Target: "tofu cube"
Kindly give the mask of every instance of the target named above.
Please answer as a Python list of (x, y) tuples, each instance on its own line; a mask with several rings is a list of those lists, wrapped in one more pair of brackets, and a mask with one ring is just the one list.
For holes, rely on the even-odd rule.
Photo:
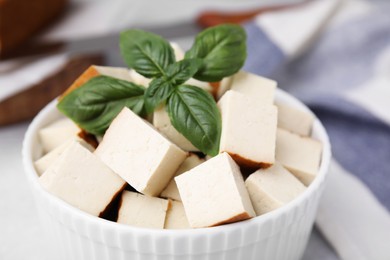
[(37, 172), (38, 176), (41, 176), (57, 158), (59, 158), (62, 153), (66, 150), (66, 148), (73, 144), (74, 142), (78, 142), (79, 143), (93, 153), (94, 149), (94, 148), (83, 140), (76, 138), (71, 138), (71, 139), (67, 141), (53, 150), (46, 154), (42, 157), (33, 163)]
[(217, 100), (221, 99), (224, 94), (229, 90), (231, 89), (232, 84), (234, 75), (232, 76), (226, 77), (221, 80), (218, 86), (216, 95), (217, 99)]
[(253, 208), (242, 176), (238, 166), (230, 156), (226, 153), (222, 153), (203, 163), (187, 172), (180, 175), (175, 178), (190, 226), (196, 228), (209, 227), (244, 220), (254, 217), (255, 213)]
[[(200, 158), (195, 154), (190, 154), (190, 156), (186, 158), (184, 162), (181, 164), (179, 168), (174, 175), (174, 177), (175, 177), (183, 173), (188, 171), (193, 168), (197, 166), (205, 161), (205, 159)], [(172, 199), (177, 201), (181, 201), (180, 195), (175, 181), (173, 178), (171, 180), (164, 190), (161, 192), (160, 197)]]
[(177, 201), (171, 201), (171, 205), (167, 212), (164, 228), (167, 229), (187, 229), (191, 228), (188, 222), (185, 212), (184, 207), (182, 203)]
[(89, 68), (93, 69), (97, 70), (96, 71), (99, 75), (108, 76), (119, 79), (131, 82), (133, 81), (133, 79), (130, 74), (130, 70), (126, 68), (121, 67), (117, 67), (99, 66), (93, 65)]
[(276, 160), (278, 161), (298, 178), (301, 182), (307, 186), (311, 183), (317, 174), (320, 163), (322, 151), (322, 143), (309, 137), (303, 137), (285, 130), (283, 129), (277, 129), (276, 152)]
[(289, 202), (305, 191), (306, 187), (295, 177), (279, 163), (275, 163), (273, 166), (266, 169), (260, 169), (254, 173), (253, 173), (246, 179), (245, 183), (257, 216), (264, 214), (280, 207)]
[(60, 156), (43, 174), (39, 179), (42, 186), (49, 192), (68, 203), (86, 212), (96, 216), (101, 216), (107, 208), (110, 203), (125, 186), (126, 182), (111, 170), (92, 153), (78, 142), (74, 142), (66, 148)]
[(96, 136), (96, 139), (99, 145), (102, 141), (103, 139), (103, 136)]
[(53, 150), (57, 147), (61, 145), (71, 138), (75, 139), (78, 138), (78, 134), (81, 130), (74, 122), (67, 118), (62, 118), (39, 130), (38, 135), (40, 142), (42, 146), (43, 153), (45, 154)]
[(233, 91), (228, 91), (218, 103), (219, 108), (222, 116), (222, 129), (219, 152), (227, 152), (233, 157), (235, 161), (241, 165), (253, 168), (268, 167), (274, 163), (275, 155), (275, 146), (277, 123), (277, 108), (273, 105), (264, 105), (259, 103), (256, 99), (248, 97), (240, 93)]
[(135, 84), (141, 85), (145, 87), (148, 87), (151, 81), (151, 79), (147, 78), (142, 75), (138, 73), (134, 70), (130, 70), (130, 76), (132, 80)]
[(108, 166), (125, 180), (138, 191), (146, 195), (155, 196), (159, 195), (169, 182), (180, 165), (187, 157), (187, 153), (182, 150), (163, 136), (147, 122), (125, 107), (113, 121), (107, 130), (101, 142), (94, 153)]
[(67, 95), (69, 93), (75, 89), (83, 85), (88, 81), (93, 78), (99, 76), (108, 76), (119, 79), (128, 81), (133, 82), (133, 79), (130, 74), (130, 70), (126, 68), (118, 67), (112, 67), (100, 66), (92, 65), (77, 78), (68, 89), (64, 92), (60, 98)]
[(284, 104), (277, 104), (278, 110), (278, 127), (290, 131), (299, 135), (308, 136), (311, 134), (312, 127), (314, 120), (314, 116), (309, 113)]
[(240, 71), (235, 74), (229, 78), (223, 79), (220, 85), (220, 88), (218, 92), (218, 97), (220, 98), (229, 90), (233, 90), (241, 93), (249, 97), (255, 98), (259, 104), (268, 105), (273, 104), (274, 100), (274, 95), (277, 84), (276, 81), (266, 78), (244, 71)]
[(165, 136), (172, 142), (182, 149), (186, 151), (200, 151), (195, 146), (180, 133), (177, 131), (171, 123), (169, 116), (165, 108), (165, 106), (161, 106), (161, 107), (155, 110), (153, 114), (153, 124), (156, 129)]
[(214, 88), (207, 82), (200, 81), (193, 78), (190, 78), (189, 80), (184, 83), (185, 84), (192, 85), (200, 88), (208, 92), (213, 96), (214, 96)]
[(177, 61), (183, 60), (185, 55), (184, 51), (183, 50), (180, 46), (180, 45), (175, 42), (170, 42), (171, 47), (173, 48), (176, 60)]
[(164, 199), (153, 197), (146, 196), (141, 194), (125, 190), (122, 194), (121, 201), (121, 205), (119, 210), (117, 222), (120, 223), (140, 227), (162, 229), (164, 228), (164, 226), (166, 215), (169, 205), (169, 201)]

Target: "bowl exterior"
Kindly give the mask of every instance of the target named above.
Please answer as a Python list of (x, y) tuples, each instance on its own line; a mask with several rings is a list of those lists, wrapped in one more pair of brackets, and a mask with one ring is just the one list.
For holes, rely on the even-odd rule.
[[(313, 136), (323, 142), (324, 148), (320, 170), (317, 177), (303, 194), (288, 204), (274, 211), (247, 221), (211, 228), (188, 230), (159, 230), (139, 228), (122, 225), (91, 216), (69, 205), (45, 191), (40, 185), (32, 162), (39, 156), (40, 152), (37, 135), (38, 129), (60, 116), (55, 108), (55, 101), (52, 101), (34, 120), (27, 131), (23, 147), (23, 157), (26, 174), (34, 195), (42, 225), (45, 229), (48, 240), (52, 242), (56, 250), (49, 250), (55, 253), (48, 259), (76, 259), (95, 260), (112, 259), (118, 260), (125, 259), (181, 259), (208, 259), (216, 260), (221, 259), (270, 260), (292, 260), (301, 258), (307, 243), (314, 221), (320, 197), (324, 188), (327, 170), (330, 158), (330, 150), (329, 141), (324, 129), (317, 119), (313, 129)], [(300, 102), (283, 92), (277, 91), (277, 100), (308, 110)]]

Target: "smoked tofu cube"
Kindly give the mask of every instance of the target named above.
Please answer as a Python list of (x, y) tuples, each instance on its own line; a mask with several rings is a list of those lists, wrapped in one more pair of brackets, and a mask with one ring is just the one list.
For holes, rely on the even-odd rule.
[(182, 203), (177, 201), (171, 201), (171, 205), (167, 212), (164, 228), (167, 229), (187, 229), (191, 228), (188, 222), (185, 212), (184, 207)]
[(177, 131), (171, 123), (169, 116), (166, 110), (165, 111), (165, 106), (161, 106), (161, 107), (155, 110), (153, 114), (153, 124), (155, 128), (172, 142), (182, 149), (186, 151), (200, 151), (195, 146), (180, 133)]
[(264, 214), (280, 207), (289, 202), (305, 191), (306, 187), (286, 169), (277, 162), (273, 166), (266, 169), (260, 169), (248, 177), (245, 182), (249, 194), (255, 211), (257, 216)]
[(92, 65), (77, 78), (70, 87), (66, 90), (62, 96), (62, 97), (65, 96), (72, 91), (77, 88), (83, 85), (88, 81), (93, 78), (99, 76), (108, 76), (119, 79), (127, 81), (133, 82), (133, 80), (130, 74), (130, 70), (126, 68), (118, 67), (112, 67), (100, 66)]
[(220, 85), (220, 88), (218, 92), (218, 97), (221, 98), (225, 92), (229, 90), (233, 90), (241, 93), (249, 97), (255, 98), (259, 104), (268, 105), (273, 104), (274, 100), (274, 95), (277, 84), (276, 81), (243, 71), (240, 71), (235, 74), (229, 78), (223, 79)]
[(217, 95), (216, 93), (217, 100), (221, 99), (222, 96), (231, 88), (234, 75), (232, 76), (226, 77), (221, 80), (217, 89)]
[(254, 217), (255, 213), (253, 208), (242, 176), (238, 166), (230, 156), (226, 153), (222, 153), (203, 163), (187, 172), (180, 175), (175, 178), (190, 226), (196, 228), (209, 227), (244, 220)]
[(93, 152), (94, 148), (83, 140), (82, 140), (75, 138), (71, 138), (71, 139), (67, 141), (53, 150), (46, 154), (42, 157), (33, 163), (37, 172), (38, 176), (41, 176), (57, 158), (59, 158), (62, 153), (66, 150), (66, 148), (73, 144), (74, 142), (78, 142), (79, 143), (92, 152)]
[[(174, 176), (175, 177), (197, 166), (205, 161), (204, 159), (198, 157), (198, 156), (194, 154), (190, 154), (190, 156), (186, 158), (184, 162), (181, 164), (179, 168), (176, 172)], [(175, 181), (176, 180), (172, 179), (164, 190), (161, 192), (160, 197), (172, 199), (177, 201), (181, 201), (180, 195)]]
[(76, 139), (78, 134), (81, 130), (74, 122), (67, 118), (62, 118), (39, 130), (38, 134), (43, 151), (44, 155), (45, 154), (53, 150), (71, 138)]
[(130, 75), (132, 82), (133, 82), (138, 85), (145, 86), (143, 87), (148, 87), (151, 81), (151, 79), (147, 78), (142, 75), (138, 73), (134, 70), (130, 70)]
[(103, 136), (96, 136), (96, 139), (99, 145), (102, 141), (103, 139)]
[(101, 66), (92, 65), (90, 68), (90, 69), (94, 69), (97, 73), (99, 75), (108, 76), (119, 79), (132, 82), (133, 80), (130, 74), (130, 70), (126, 68), (119, 67), (115, 67)]
[(307, 186), (310, 184), (317, 174), (320, 163), (322, 151), (322, 143), (309, 137), (303, 137), (285, 130), (283, 129), (277, 129), (276, 152), (276, 160), (278, 161), (298, 178), (301, 182)]
[(228, 91), (218, 103), (222, 118), (222, 128), (219, 151), (228, 153), (233, 157), (235, 161), (241, 165), (253, 168), (268, 167), (274, 163), (275, 155), (275, 146), (277, 123), (277, 108), (273, 105), (264, 105), (259, 103), (256, 99), (248, 97), (240, 93), (233, 91)]
[(174, 56), (175, 54), (176, 61), (179, 61), (184, 59), (185, 54), (183, 50), (178, 44), (174, 42), (170, 42), (170, 44), (174, 51)]
[(198, 87), (208, 92), (212, 95), (214, 94), (214, 88), (207, 82), (200, 81), (193, 78), (190, 78), (189, 80), (184, 83), (185, 84), (186, 84)]
[(47, 169), (39, 179), (41, 184), (47, 191), (68, 203), (82, 210), (95, 216), (101, 216), (107, 208), (110, 203), (121, 191), (125, 186), (126, 182), (111, 170), (92, 153), (78, 142), (74, 142), (73, 144), (69, 145), (56, 161)]
[(163, 229), (165, 221), (166, 215), (169, 205), (169, 201), (164, 199), (153, 197), (146, 196), (138, 193), (128, 191), (124, 190), (122, 194), (121, 201), (121, 205), (119, 210), (117, 222), (120, 223), (133, 226), (149, 228)]
[(125, 180), (138, 191), (146, 195), (155, 196), (159, 195), (169, 182), (180, 165), (187, 157), (187, 153), (182, 150), (172, 143), (162, 135), (147, 122), (125, 107), (112, 122), (105, 134), (102, 141), (94, 152), (104, 163)]
[(281, 104), (277, 104), (278, 110), (278, 127), (283, 129), (288, 130), (299, 135), (308, 136), (311, 134), (312, 127), (314, 120), (314, 116), (311, 114), (292, 107), (287, 105)]

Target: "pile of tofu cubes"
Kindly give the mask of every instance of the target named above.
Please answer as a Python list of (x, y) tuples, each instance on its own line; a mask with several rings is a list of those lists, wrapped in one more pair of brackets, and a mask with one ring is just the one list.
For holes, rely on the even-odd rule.
[[(319, 168), (322, 149), (322, 143), (310, 137), (314, 117), (310, 114), (282, 104), (274, 104), (275, 81), (241, 71), (236, 74), (223, 80), (218, 87), (191, 79), (189, 83), (204, 88), (215, 96), (222, 118), (222, 131), (220, 143), (220, 154), (214, 157), (199, 156), (199, 151), (172, 126), (164, 107), (157, 109), (152, 118), (142, 119), (126, 107), (115, 118), (103, 137), (99, 138), (99, 144), (96, 149), (77, 136), (80, 130), (72, 121), (63, 118), (41, 129), (39, 135), (44, 154), (35, 164), (40, 182), (45, 189), (70, 204), (95, 216), (102, 216), (108, 209), (117, 210), (117, 222), (140, 227), (166, 229), (205, 228), (245, 220), (275, 210), (299, 196), (314, 179)], [(133, 71), (122, 68), (115, 68), (92, 66), (73, 84), (81, 85), (88, 79), (97, 75), (107, 75), (147, 86), (148, 80)], [(111, 202), (120, 195), (120, 205), (117, 209), (110, 207)], [(245, 180), (240, 169), (252, 169)], [(134, 190), (127, 189), (130, 185)]]

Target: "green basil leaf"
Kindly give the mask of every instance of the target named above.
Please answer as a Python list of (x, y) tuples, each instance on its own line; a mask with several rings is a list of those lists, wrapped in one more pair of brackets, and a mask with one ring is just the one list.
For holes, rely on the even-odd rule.
[(167, 69), (167, 75), (171, 82), (175, 85), (179, 85), (185, 82), (189, 79), (193, 77), (195, 74), (201, 67), (203, 63), (201, 59), (200, 59), (194, 58), (196, 59), (185, 59), (170, 65)]
[(221, 118), (220, 113), (213, 98), (209, 93), (198, 87), (187, 85), (181, 85), (175, 89), (169, 98), (167, 104), (167, 109), (172, 125), (196, 147), (206, 154), (212, 155), (213, 156), (218, 154), (221, 131)]
[(120, 48), (122, 56), (129, 67), (132, 68), (142, 75), (149, 78), (158, 77), (165, 75), (165, 69), (171, 64), (175, 62), (175, 58), (173, 49), (167, 41), (161, 37), (155, 34), (138, 30), (128, 30), (121, 33), (120, 38)]
[(170, 96), (174, 89), (174, 87), (171, 83), (170, 81), (167, 81), (163, 78), (157, 78), (152, 81), (147, 89), (146, 88), (145, 95), (145, 104), (146, 110), (148, 114), (153, 112), (155, 108), (165, 101)]
[(185, 53), (185, 58), (199, 58), (203, 59), (203, 66), (194, 76), (197, 80), (212, 82), (219, 81), (223, 78), (231, 75), (237, 72), (244, 64), (246, 57), (246, 34), (242, 27), (235, 25), (226, 24), (209, 28), (198, 34), (192, 47)]
[(144, 94), (145, 88), (130, 82), (106, 76), (99, 76), (89, 80), (85, 84), (69, 93), (57, 104), (57, 108), (82, 128), (88, 132), (97, 135), (103, 135), (112, 121), (122, 109), (123, 107), (127, 107), (131, 109), (136, 113), (140, 115), (144, 115)]

